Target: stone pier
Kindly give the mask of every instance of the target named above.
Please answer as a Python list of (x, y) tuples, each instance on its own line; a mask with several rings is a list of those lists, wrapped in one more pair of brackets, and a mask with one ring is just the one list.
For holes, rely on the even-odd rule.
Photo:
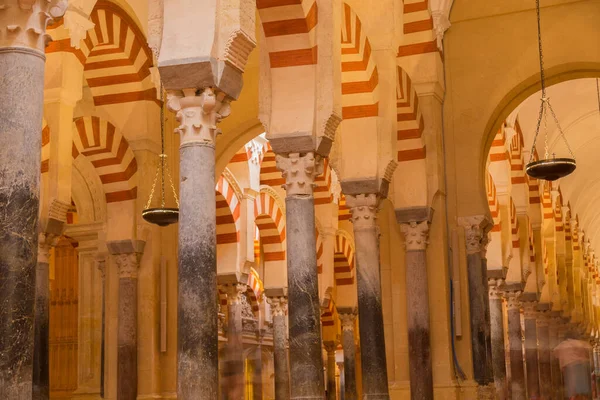
[(199, 392), (208, 398), (218, 398), (218, 350), (216, 240), (215, 152), (216, 125), (223, 118), (229, 115), (230, 106), (224, 94), (209, 88), (201, 90), (191, 89), (169, 92), (167, 105), (171, 111), (175, 112), (180, 125), (176, 130), (180, 135), (180, 179), (178, 298), (178, 396), (180, 400), (196, 399)]
[(412, 400), (433, 400), (433, 381), (431, 355), (429, 311), (429, 297), (426, 252), (428, 241), (430, 213), (425, 207), (418, 209), (395, 211), (402, 232), (404, 236), (406, 267), (406, 279), (409, 361), (410, 391)]
[(41, 144), (45, 58), (44, 51), (46, 43), (50, 38), (46, 33), (46, 26), (64, 13), (68, 2), (30, 0), (21, 5), (14, 1), (3, 5), (0, 14), (0, 29), (3, 33), (0, 42), (0, 207), (0, 294), (0, 387), (0, 397), (13, 400), (32, 399), (34, 333), (34, 316), (38, 243), (38, 223), (40, 192)]
[[(527, 395), (529, 399), (539, 399), (541, 394), (539, 381), (538, 356), (538, 347), (537, 324), (536, 320), (537, 314), (537, 301), (527, 301), (523, 303), (524, 314), (525, 344), (526, 378), (527, 376)], [(532, 293), (533, 297), (536, 297), (536, 293)], [(524, 295), (529, 295), (529, 292)]]
[(496, 391), (496, 398), (500, 400), (508, 400), (508, 390), (506, 372), (506, 363), (503, 315), (503, 292), (500, 288), (504, 282), (501, 280), (489, 280), (489, 287), (490, 320), (491, 328), (492, 362), (493, 363), (494, 383)]
[(342, 343), (344, 359), (344, 368), (339, 370), (341, 371), (340, 376), (344, 378), (344, 400), (358, 400), (356, 382), (356, 363), (355, 326), (356, 314), (354, 310), (338, 308), (338, 315), (341, 321), (342, 327)]
[(521, 324), (521, 302), (520, 297), (522, 293), (518, 290), (511, 290), (506, 292), (507, 302), (508, 326), (508, 336), (510, 352), (511, 388), (511, 400), (526, 400), (526, 390), (525, 375), (523, 357), (523, 350)]
[(277, 297), (268, 297), (267, 300), (271, 307), (273, 330), (273, 345), (274, 367), (275, 391), (275, 400), (288, 400), (290, 397), (290, 381), (288, 368), (287, 335), (286, 319), (287, 309), (287, 298), (282, 295)]
[(137, 368), (137, 323), (138, 301), (137, 297), (138, 289), (138, 270), (146, 242), (137, 240), (107, 241), (108, 251), (113, 257), (118, 268), (119, 284), (118, 311), (118, 327), (117, 340), (118, 344), (117, 357), (117, 386), (118, 400), (137, 400), (138, 373)]
[(291, 399), (322, 400), (325, 391), (324, 384), (321, 337), (320, 313), (315, 228), (315, 216), (313, 190), (315, 178), (323, 172), (323, 160), (312, 152), (304, 153), (276, 154), (277, 167), (287, 182), (283, 185), (286, 191), (287, 272), (288, 278), (290, 375), (295, 378), (290, 381)]
[(378, 399), (389, 399), (384, 330), (382, 310), (379, 246), (379, 229), (376, 222), (380, 197), (376, 194), (346, 195), (346, 201), (351, 212), (356, 250), (358, 303), (361, 360), (362, 370), (362, 387), (364, 400)]
[(222, 380), (222, 390), (225, 396), (229, 400), (244, 400), (244, 352), (242, 338), (243, 333), (242, 318), (242, 298), (247, 290), (247, 285), (240, 283), (233, 283), (221, 286), (222, 291), (226, 293), (227, 297), (227, 306), (228, 312), (226, 337), (227, 335), (227, 342), (225, 346), (225, 359), (223, 363)]
[(327, 379), (327, 400), (336, 400), (337, 396), (336, 389), (336, 355), (337, 343), (334, 341), (328, 341), (323, 343), (327, 354), (327, 363), (326, 367)]

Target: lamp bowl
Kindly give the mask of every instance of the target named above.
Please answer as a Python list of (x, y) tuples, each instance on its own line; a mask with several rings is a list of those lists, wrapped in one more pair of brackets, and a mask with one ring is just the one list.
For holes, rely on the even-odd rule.
[(163, 227), (173, 224), (178, 222), (179, 212), (179, 208), (151, 208), (143, 211), (142, 216), (147, 222)]
[(545, 159), (529, 163), (526, 167), (526, 171), (529, 176), (536, 179), (541, 179), (549, 181), (553, 181), (569, 175), (576, 169), (576, 163), (574, 159), (568, 158), (553, 158), (551, 159)]

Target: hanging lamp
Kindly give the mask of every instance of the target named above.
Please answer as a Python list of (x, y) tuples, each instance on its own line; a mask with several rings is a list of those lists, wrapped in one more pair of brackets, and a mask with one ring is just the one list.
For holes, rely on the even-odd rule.
[[(166, 160), (167, 156), (165, 152), (164, 123), (164, 112), (163, 89), (161, 84), (161, 110), (160, 114), (161, 122), (161, 153), (159, 156), (159, 161), (148, 201), (145, 208), (142, 213), (142, 217), (148, 222), (163, 227), (178, 222), (179, 212), (179, 202)], [(166, 207), (165, 192), (165, 172), (167, 176), (177, 208), (172, 208)], [(160, 207), (151, 208), (152, 200), (160, 176), (160, 184), (161, 196)]]
[[(529, 176), (536, 179), (541, 179), (549, 181), (554, 181), (558, 179), (570, 175), (576, 168), (576, 163), (575, 158), (557, 118), (546, 92), (545, 72), (543, 62), (543, 55), (540, 18), (540, 0), (536, 0), (537, 25), (540, 69), (542, 92), (541, 102), (535, 135), (530, 155), (529, 163), (526, 166), (526, 171)], [(570, 158), (556, 158), (554, 154), (550, 157), (548, 146), (548, 140), (547, 117), (549, 111), (565, 144), (570, 154)], [(534, 155), (536, 148), (536, 144), (542, 122), (544, 123), (545, 148), (545, 154), (544, 159), (538, 161), (534, 161)]]

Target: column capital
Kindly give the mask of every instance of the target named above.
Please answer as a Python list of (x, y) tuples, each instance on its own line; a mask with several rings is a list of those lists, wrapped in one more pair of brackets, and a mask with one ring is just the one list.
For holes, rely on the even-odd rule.
[(538, 301), (523, 301), (522, 304), (525, 319), (536, 319), (538, 315), (537, 308)]
[(189, 88), (178, 91), (169, 91), (167, 94), (167, 105), (168, 109), (176, 113), (176, 119), (180, 124), (174, 131), (180, 134), (180, 147), (193, 146), (206, 146), (214, 148), (216, 136), (221, 132), (216, 126), (221, 120), (229, 115), (231, 111), (230, 100), (225, 93), (214, 88), (209, 87), (202, 89)]
[(341, 309), (338, 309), (338, 316), (340, 320), (342, 329), (342, 331), (353, 331), (355, 326), (356, 314), (357, 313), (353, 310), (342, 311)]
[(106, 254), (100, 254), (96, 256), (95, 261), (96, 265), (99, 270), (101, 274), (102, 279), (104, 280), (106, 275)]
[(377, 213), (381, 198), (376, 194), (373, 193), (369, 194), (346, 195), (346, 204), (350, 210), (352, 216), (351, 219), (355, 230), (374, 228), (376, 225)]
[(331, 354), (335, 355), (335, 352), (337, 348), (337, 343), (334, 341), (325, 341), (324, 340), (323, 345), (329, 357)]
[(314, 188), (316, 187), (315, 181), (316, 177), (322, 174), (324, 166), (323, 159), (318, 155), (313, 152), (305, 153), (276, 154), (276, 167), (281, 171), (286, 183), (281, 186), (285, 189), (287, 196), (312, 196)]
[(247, 292), (248, 288), (246, 284), (237, 282), (239, 283), (235, 283), (219, 285), (219, 289), (227, 295), (227, 299), (228, 305), (237, 305), (241, 304), (243, 294)]
[(504, 291), (505, 294), (507, 302), (507, 306), (508, 310), (511, 310), (516, 309), (520, 310), (521, 306), (521, 302), (520, 297), (522, 292), (520, 291)]
[(46, 31), (47, 26), (53, 23), (55, 18), (63, 17), (68, 5), (67, 0), (9, 0), (3, 2), (0, 8), (0, 48), (0, 52), (8, 48), (12, 48), (12, 51), (19, 51), (24, 52), (28, 50), (35, 50), (41, 58), (47, 43), (51, 41), (51, 37)]
[(479, 216), (459, 217), (457, 222), (465, 229), (465, 237), (467, 250), (467, 254), (474, 254), (483, 252), (487, 244), (487, 232), (489, 229), (491, 224), (487, 216), (483, 215), (477, 215)]
[(119, 278), (128, 278), (137, 279), (138, 275), (138, 271), (146, 242), (138, 240), (120, 240), (118, 241), (110, 241), (106, 243), (109, 252), (113, 257), (117, 265), (118, 269)]
[(60, 235), (49, 233), (42, 232), (38, 234), (38, 252), (37, 263), (49, 263), (49, 255), (51, 248), (55, 247), (60, 239)]
[(416, 222), (412, 222), (404, 223), (400, 224), (400, 229), (404, 236), (405, 241), (405, 245), (406, 251), (422, 251), (426, 250), (428, 244), (429, 226), (429, 221)]
[(494, 299), (496, 300), (500, 300), (504, 298), (504, 291), (501, 287), (505, 284), (503, 279), (488, 279), (488, 291), (490, 300)]
[(267, 297), (267, 303), (270, 305), (272, 317), (280, 316), (284, 316), (287, 314), (287, 310), (288, 302), (287, 297), (281, 296), (279, 297)]

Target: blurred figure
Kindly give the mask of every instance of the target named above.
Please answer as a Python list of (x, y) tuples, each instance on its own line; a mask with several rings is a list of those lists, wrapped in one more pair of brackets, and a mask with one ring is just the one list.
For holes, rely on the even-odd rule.
[(591, 345), (586, 342), (572, 338), (568, 338), (555, 347), (554, 352), (560, 363), (561, 370), (563, 375), (565, 398), (571, 400), (592, 400), (592, 391), (590, 361), (590, 353)]

